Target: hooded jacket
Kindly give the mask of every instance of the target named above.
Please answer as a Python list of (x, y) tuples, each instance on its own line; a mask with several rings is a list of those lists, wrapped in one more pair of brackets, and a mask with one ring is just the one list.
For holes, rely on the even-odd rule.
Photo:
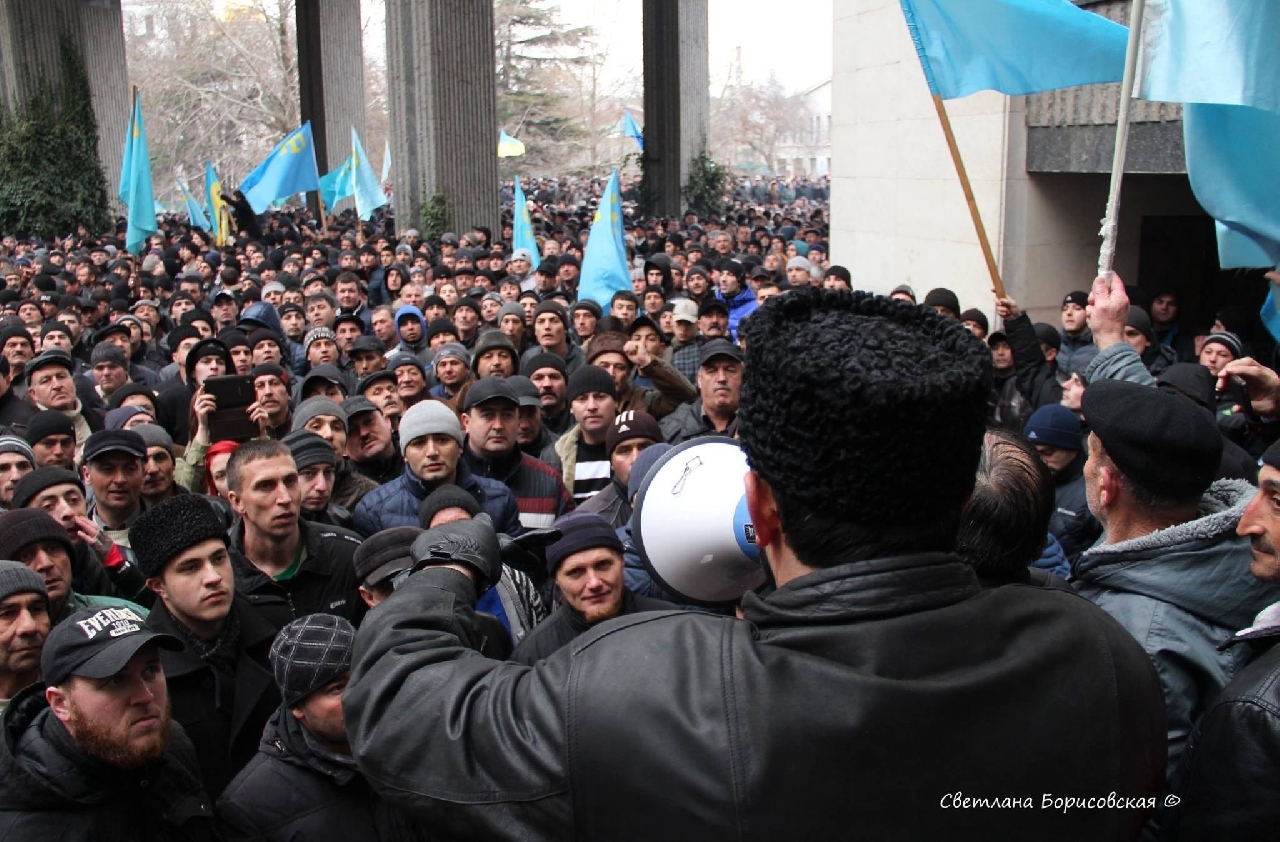
[[(392, 354), (406, 354), (416, 356), (426, 366), (430, 366), (434, 360), (434, 353), (429, 347), (425, 320), (419, 308), (415, 306), (406, 304), (400, 306), (395, 313), (395, 322), (397, 337), (401, 340), (388, 356)], [(420, 337), (416, 342), (410, 343), (405, 340), (400, 331), (400, 320), (407, 315), (416, 318), (421, 327)]]
[[(686, 611), (642, 613), (601, 623), (531, 668), (475, 657), (471, 581), (453, 570), (431, 567), (413, 575), (368, 617), (358, 633), (351, 681), (344, 697), (345, 722), (354, 754), (371, 785), (441, 833), (493, 838), (649, 840), (660, 839), (843, 839), (854, 829), (875, 839), (1134, 839), (1145, 817), (1142, 810), (1040, 810), (1042, 793), (1119, 793), (1152, 800), (1161, 792), (1164, 752), (1159, 683), (1148, 657), (1112, 619), (1072, 593), (1017, 585), (982, 590), (971, 568), (953, 555), (925, 554), (837, 564), (791, 581), (764, 600), (748, 593), (742, 602), (746, 621)], [(939, 809), (940, 799), (968, 796), (1033, 797), (1035, 809)]]
[(218, 826), (224, 840), (260, 840), (264, 842), (291, 842), (304, 839), (328, 839), (346, 842), (411, 842), (430, 838), (422, 825), (372, 791), (349, 757), (340, 756), (322, 747), (286, 707), (277, 708), (266, 724), (256, 753), (217, 802)]
[(109, 766), (85, 755), (50, 710), (39, 682), (18, 694), (4, 713), (0, 746), (0, 841), (5, 842), (128, 840), (201, 842), (214, 839), (213, 802), (202, 789), (197, 755), (180, 724), (173, 722), (169, 744), (162, 756), (144, 769), (130, 771)]
[(1280, 590), (1255, 578), (1250, 571), (1252, 556), (1249, 539), (1235, 534), (1240, 517), (1256, 490), (1244, 480), (1219, 480), (1204, 494), (1197, 519), (1126, 541), (1097, 545), (1084, 552), (1073, 564), (1073, 584), (1078, 592), (1108, 612), (1137, 640), (1156, 665), (1164, 692), (1169, 748), (1168, 775), (1173, 773), (1194, 723), (1212, 700), (1244, 666), (1248, 658), (1240, 650), (1220, 649), (1238, 629), (1248, 626), (1257, 613), (1280, 598)]

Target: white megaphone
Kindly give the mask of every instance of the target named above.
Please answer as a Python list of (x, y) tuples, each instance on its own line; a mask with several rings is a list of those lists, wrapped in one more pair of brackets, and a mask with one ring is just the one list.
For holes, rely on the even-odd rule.
[(745, 455), (737, 441), (723, 436), (697, 438), (677, 446), (662, 456), (646, 475), (637, 496), (632, 535), (643, 563), (660, 586), (687, 603), (712, 607), (735, 605), (743, 594), (764, 584), (766, 576), (747, 507), (744, 478), (749, 469)]

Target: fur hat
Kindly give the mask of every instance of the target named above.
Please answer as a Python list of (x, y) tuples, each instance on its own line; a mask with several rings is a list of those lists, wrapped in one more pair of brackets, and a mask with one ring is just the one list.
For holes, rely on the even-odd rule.
[(215, 539), (227, 544), (228, 538), (225, 526), (204, 495), (182, 494), (170, 498), (142, 512), (129, 530), (130, 545), (137, 558), (138, 570), (147, 578), (161, 575), (168, 564), (181, 553), (205, 541)]
[(972, 490), (986, 427), (987, 403), (993, 375), (991, 351), (958, 322), (929, 309), (862, 292), (801, 288), (769, 300), (746, 323), (747, 352), (739, 416), (741, 441), (753, 469), (779, 494), (831, 520), (847, 520), (870, 526), (906, 526), (959, 510)]

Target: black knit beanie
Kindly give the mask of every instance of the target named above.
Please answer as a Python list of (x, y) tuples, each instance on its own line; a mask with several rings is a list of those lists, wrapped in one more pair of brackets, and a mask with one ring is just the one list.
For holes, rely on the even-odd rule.
[(570, 404), (579, 396), (592, 392), (600, 392), (608, 395), (617, 400), (617, 389), (612, 375), (601, 367), (587, 364), (571, 375), (568, 380), (566, 398)]
[(75, 430), (74, 423), (69, 416), (59, 410), (42, 410), (31, 416), (27, 424), (25, 435), (26, 441), (33, 446), (48, 436), (57, 435), (64, 435), (75, 436)]
[(472, 517), (478, 515), (482, 510), (474, 496), (457, 485), (447, 484), (439, 487), (425, 498), (418, 511), (418, 518), (420, 526), (424, 529), (430, 528), (431, 522), (438, 513), (450, 508), (459, 508), (465, 511)]
[(12, 504), (14, 510), (26, 508), (32, 499), (45, 490), (56, 485), (73, 484), (84, 494), (85, 490), (84, 485), (79, 476), (68, 470), (54, 466), (45, 466), (32, 471), (19, 480), (14, 489)]
[(138, 570), (147, 578), (161, 575), (165, 567), (179, 554), (207, 540), (216, 539), (226, 543), (228, 538), (225, 526), (203, 495), (183, 494), (171, 498), (142, 512), (129, 530), (130, 546), (136, 555)]
[(741, 442), (753, 469), (778, 493), (820, 515), (879, 527), (917, 524), (959, 509), (972, 490), (986, 426), (987, 402), (993, 375), (990, 350), (958, 322), (927, 308), (861, 292), (801, 288), (770, 300), (746, 323), (747, 352), (739, 414)]
[(534, 355), (524, 360), (520, 368), (520, 373), (527, 378), (540, 369), (545, 368), (551, 368), (557, 371), (563, 376), (567, 378), (567, 367), (565, 361), (555, 353), (543, 352)]
[(42, 509), (16, 509), (0, 515), (0, 558), (17, 559), (23, 549), (38, 541), (54, 541), (64, 547), (69, 556), (74, 557), (74, 547), (67, 532), (60, 523)]

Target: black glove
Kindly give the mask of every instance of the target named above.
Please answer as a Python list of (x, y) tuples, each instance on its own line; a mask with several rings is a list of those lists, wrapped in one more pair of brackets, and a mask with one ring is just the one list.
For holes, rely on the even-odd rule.
[(483, 513), (468, 521), (458, 521), (427, 530), (415, 540), (410, 549), (411, 556), (415, 561), (413, 572), (432, 566), (447, 564), (461, 564), (471, 569), (475, 575), (476, 594), (478, 598), (500, 579), (502, 571), (502, 558), (497, 534), (488, 515)]
[(553, 526), (529, 531), (515, 538), (505, 534), (498, 535), (503, 563), (526, 574), (540, 588), (548, 576), (546, 556), (546, 548), (562, 538), (562, 531)]

